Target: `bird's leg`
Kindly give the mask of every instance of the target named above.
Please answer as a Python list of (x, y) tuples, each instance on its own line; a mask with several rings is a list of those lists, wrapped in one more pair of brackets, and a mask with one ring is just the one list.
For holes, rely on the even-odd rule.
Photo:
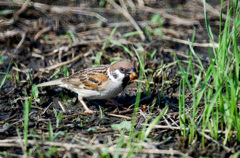
[(80, 101), (83, 106), (85, 110), (84, 114), (85, 113), (90, 114), (93, 114), (93, 111), (89, 109), (83, 100), (82, 97), (78, 96), (79, 101)]
[(121, 104), (111, 99), (105, 99), (110, 102), (105, 104), (109, 104), (114, 105), (118, 108), (121, 107), (123, 109), (124, 109), (123, 104)]

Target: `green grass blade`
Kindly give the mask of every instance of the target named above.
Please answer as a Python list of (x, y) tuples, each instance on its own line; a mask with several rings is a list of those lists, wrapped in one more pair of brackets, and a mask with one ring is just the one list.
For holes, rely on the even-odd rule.
[(126, 53), (127, 52), (132, 58), (133, 56), (130, 50), (125, 46), (119, 42), (114, 40), (111, 40), (110, 43), (111, 43), (118, 46), (122, 47)]
[(32, 94), (29, 100), (27, 99), (25, 99), (24, 114), (24, 142), (25, 152), (27, 152), (28, 136), (28, 131), (29, 115), (30, 111), (32, 102)]
[(51, 121), (49, 121), (48, 126), (49, 140), (52, 141), (54, 140), (53, 129), (51, 123)]
[(132, 36), (142, 34), (138, 31), (132, 31), (134, 32), (130, 32), (122, 35), (121, 38), (126, 38)]
[(169, 106), (165, 106), (165, 107), (159, 115), (152, 121), (150, 125), (145, 132), (145, 139), (146, 139), (153, 128), (159, 121), (164, 114), (166, 110), (168, 107)]
[(12, 59), (9, 64), (6, 72), (2, 80), (0, 85), (0, 89), (1, 89), (6, 79), (9, 72), (12, 61)]

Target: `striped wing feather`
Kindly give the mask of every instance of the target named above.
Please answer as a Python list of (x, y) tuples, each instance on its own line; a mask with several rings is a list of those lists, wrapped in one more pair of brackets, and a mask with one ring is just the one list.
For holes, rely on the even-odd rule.
[(109, 65), (101, 65), (103, 66), (98, 66), (91, 68), (85, 69), (72, 75), (67, 78), (62, 79), (62, 82), (66, 84), (68, 84), (75, 88), (85, 89), (94, 90), (104, 90), (102, 85), (108, 80), (107, 71)]

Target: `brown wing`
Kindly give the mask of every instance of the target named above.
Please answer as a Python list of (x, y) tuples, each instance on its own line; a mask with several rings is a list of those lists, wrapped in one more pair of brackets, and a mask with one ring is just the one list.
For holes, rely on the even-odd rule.
[(93, 90), (102, 90), (102, 86), (101, 85), (108, 80), (107, 71), (107, 70), (109, 67), (109, 65), (100, 65), (102, 66), (98, 66), (91, 68), (85, 69), (72, 75), (67, 78), (62, 79), (62, 82), (66, 84), (68, 84), (74, 88), (86, 89)]

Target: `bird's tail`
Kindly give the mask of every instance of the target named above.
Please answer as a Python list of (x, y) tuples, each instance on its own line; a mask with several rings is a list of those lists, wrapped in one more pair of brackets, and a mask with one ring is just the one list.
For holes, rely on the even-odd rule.
[(62, 84), (62, 80), (61, 82), (62, 79), (58, 79), (56, 80), (55, 80), (47, 82), (42, 83), (37, 85), (37, 87), (50, 86), (54, 85), (58, 85)]

